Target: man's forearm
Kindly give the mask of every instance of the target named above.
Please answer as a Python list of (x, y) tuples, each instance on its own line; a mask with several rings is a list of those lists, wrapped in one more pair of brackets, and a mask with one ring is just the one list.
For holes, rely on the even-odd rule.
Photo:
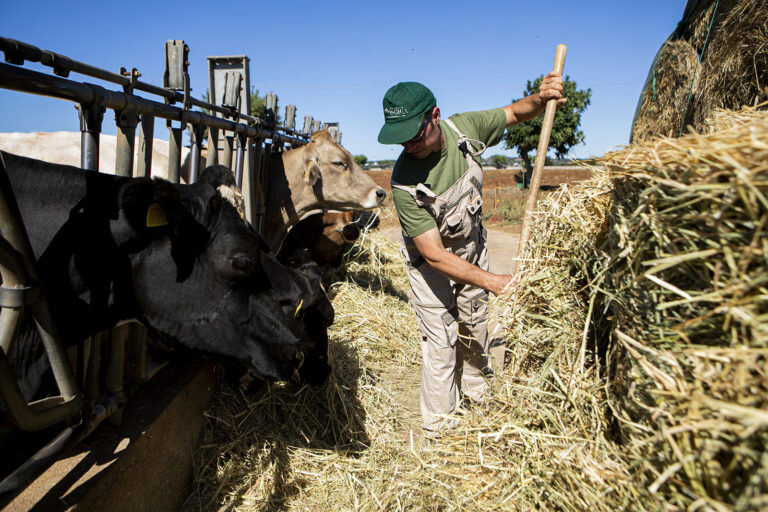
[(455, 281), (480, 287), (493, 293), (499, 295), (512, 276), (496, 274), (485, 271), (461, 258), (443, 249), (435, 254), (423, 255), (426, 261), (431, 267)]
[(525, 97), (510, 105), (503, 108), (505, 110), (507, 127), (522, 122), (532, 119), (544, 111), (546, 104), (541, 97), (539, 92)]

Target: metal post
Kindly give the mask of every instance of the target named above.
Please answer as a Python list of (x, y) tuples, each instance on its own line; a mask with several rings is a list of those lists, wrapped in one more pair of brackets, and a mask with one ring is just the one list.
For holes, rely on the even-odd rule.
[(100, 103), (90, 105), (77, 104), (77, 106), (80, 123), (81, 139), (81, 167), (86, 170), (98, 171), (99, 153), (99, 137), (105, 109)]
[(247, 183), (243, 190), (245, 194), (246, 219), (255, 227), (258, 233), (260, 228), (260, 221), (264, 200), (262, 193), (260, 177), (260, 171), (262, 164), (261, 160), (263, 139), (255, 139), (255, 141), (249, 144)]
[(208, 128), (208, 144), (207, 165), (213, 165), (218, 163), (218, 145), (219, 133), (218, 129), (214, 128)]
[[(123, 324), (112, 329), (109, 352), (109, 359), (106, 382), (107, 392), (112, 395), (121, 403), (125, 401), (125, 393), (123, 388), (125, 361), (125, 351), (128, 325)], [(112, 424), (118, 426), (122, 424), (123, 414), (121, 408), (109, 417)]]
[(285, 111), (285, 117), (284, 126), (290, 130), (294, 130), (295, 128), (296, 109), (295, 105), (287, 105)]
[(140, 177), (151, 176), (151, 172), (153, 149), (154, 116), (148, 115), (143, 115), (140, 122), (139, 139), (138, 158), (135, 176)]
[(201, 156), (202, 144), (204, 136), (205, 126), (201, 124), (199, 125), (194, 125), (190, 124), (189, 128), (191, 144), (191, 166), (188, 184), (197, 182), (200, 174), (201, 162)]
[(313, 118), (312, 116), (308, 115), (304, 117), (304, 121), (303, 132), (305, 134), (310, 134), (312, 130)]
[(180, 178), (181, 154), (182, 136), (184, 129), (183, 127), (175, 128), (168, 123), (170, 134), (168, 156), (168, 181), (175, 183), (180, 183)]
[(118, 129), (116, 149), (115, 174), (119, 176), (131, 176), (133, 169), (133, 161), (135, 145), (135, 133), (138, 122), (138, 114), (136, 109), (128, 108), (123, 110), (115, 112), (115, 118)]
[(246, 217), (255, 228), (257, 233), (262, 234), (263, 230), (264, 213), (266, 210), (266, 195), (264, 192), (264, 184), (262, 170), (264, 166), (262, 149), (264, 145), (264, 139), (256, 139), (256, 143), (252, 147), (253, 150), (249, 162), (251, 166), (248, 173), (248, 187), (249, 197), (246, 197), (246, 208), (252, 207), (250, 212), (246, 213)]
[(232, 155), (234, 148), (234, 143), (235, 137), (232, 135), (225, 135), (224, 139), (223, 156), (221, 164), (230, 169), (232, 169)]
[(245, 148), (247, 140), (245, 133), (237, 133), (238, 141), (236, 157), (235, 177), (237, 186), (242, 189), (243, 173), (244, 162), (245, 156)]

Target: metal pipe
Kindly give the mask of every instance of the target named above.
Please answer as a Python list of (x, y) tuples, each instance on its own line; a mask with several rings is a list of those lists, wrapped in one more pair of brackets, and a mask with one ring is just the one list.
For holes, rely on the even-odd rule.
[(234, 136), (229, 135), (225, 135), (224, 140), (223, 154), (222, 165), (232, 170), (232, 156), (234, 145)]
[(133, 164), (135, 145), (135, 137), (136, 127), (138, 123), (138, 115), (132, 108), (128, 108), (121, 111), (115, 112), (118, 130), (116, 144), (115, 175), (130, 177), (133, 172)]
[(208, 132), (208, 140), (207, 165), (211, 165), (218, 164), (218, 142), (219, 130), (214, 128), (209, 127)]
[(175, 183), (180, 183), (180, 177), (181, 155), (182, 136), (184, 129), (169, 127), (170, 136), (169, 140), (168, 159), (168, 181)]
[(251, 211), (246, 217), (252, 224), (260, 235), (262, 235), (262, 225), (265, 209), (265, 198), (261, 176), (261, 170), (263, 166), (262, 150), (263, 148), (263, 140), (257, 139), (255, 144), (252, 146), (253, 152), (251, 159), (252, 165), (248, 172), (249, 197), (245, 198), (246, 202), (246, 208), (250, 206)]
[(204, 124), (208, 127), (238, 133), (243, 133), (250, 137), (270, 138), (289, 143), (304, 144), (308, 141), (304, 138), (293, 137), (259, 127), (241, 124), (195, 111), (190, 111), (121, 92), (110, 91), (92, 84), (80, 83), (6, 64), (0, 62), (0, 87), (73, 101), (89, 106), (97, 100), (101, 101), (101, 106), (120, 111), (131, 105), (142, 115), (153, 115), (167, 120), (184, 121), (197, 125)]
[[(120, 85), (124, 87), (129, 87), (160, 96), (173, 103), (177, 102), (184, 105), (185, 99), (184, 94), (177, 91), (166, 89), (144, 82), (136, 80), (132, 82), (131, 77), (122, 75), (87, 64), (48, 50), (42, 50), (32, 45), (12, 39), (0, 37), (0, 48), (6, 55), (6, 61), (21, 65), (25, 59), (32, 62), (38, 62), (46, 66), (53, 68), (54, 74), (67, 77), (70, 71)], [(186, 102), (190, 105), (228, 116), (234, 117), (235, 112), (229, 108), (213, 104), (191, 97)], [(264, 123), (262, 119), (241, 113), (238, 117), (246, 122), (258, 125)], [(288, 128), (276, 127), (282, 131), (293, 133), (292, 129)]]
[(243, 134), (238, 134), (238, 141), (236, 157), (235, 178), (237, 186), (242, 189), (243, 171), (244, 164), (245, 158), (245, 148), (247, 141), (247, 137)]
[[(113, 329), (110, 344), (110, 350), (106, 381), (107, 392), (114, 396), (120, 403), (125, 401), (124, 383), (125, 353), (128, 325), (122, 325)], [(122, 423), (123, 416), (121, 410), (115, 412), (111, 419), (112, 424), (118, 426)]]
[(189, 125), (189, 129), (191, 144), (190, 175), (189, 173), (188, 183), (194, 183), (198, 181), (201, 165), (201, 154), (204, 135), (204, 126), (200, 125), (199, 126)]
[(140, 177), (151, 176), (151, 172), (153, 148), (154, 122), (154, 116), (148, 115), (141, 116), (139, 136), (138, 158), (135, 176)]
[(99, 153), (99, 139), (103, 115), (103, 111), (100, 105), (86, 106), (82, 104), (78, 104), (78, 115), (80, 123), (81, 139), (81, 168), (87, 170), (98, 171)]

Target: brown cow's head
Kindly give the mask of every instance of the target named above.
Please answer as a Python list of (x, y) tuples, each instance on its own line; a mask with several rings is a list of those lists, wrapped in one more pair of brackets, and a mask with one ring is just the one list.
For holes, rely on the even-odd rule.
[(333, 139), (327, 131), (322, 130), (312, 134), (310, 141), (306, 146), (300, 148), (304, 153), (304, 168), (302, 176), (305, 183), (313, 188), (318, 200), (319, 206), (330, 208), (361, 208), (368, 209), (378, 207), (386, 197), (386, 192), (373, 181), (354, 160), (353, 156)]

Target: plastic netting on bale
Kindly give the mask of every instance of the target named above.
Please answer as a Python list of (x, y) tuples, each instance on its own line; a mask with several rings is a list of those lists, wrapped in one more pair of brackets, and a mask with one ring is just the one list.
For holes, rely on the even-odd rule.
[(745, 106), (754, 106), (768, 99), (768, 4), (763, 0), (697, 0), (688, 2), (683, 18), (655, 57), (640, 96), (633, 121), (631, 141), (636, 142), (651, 140), (658, 137), (679, 136), (687, 132), (689, 126), (700, 132), (706, 131), (707, 123), (717, 109), (724, 108), (737, 110)]

